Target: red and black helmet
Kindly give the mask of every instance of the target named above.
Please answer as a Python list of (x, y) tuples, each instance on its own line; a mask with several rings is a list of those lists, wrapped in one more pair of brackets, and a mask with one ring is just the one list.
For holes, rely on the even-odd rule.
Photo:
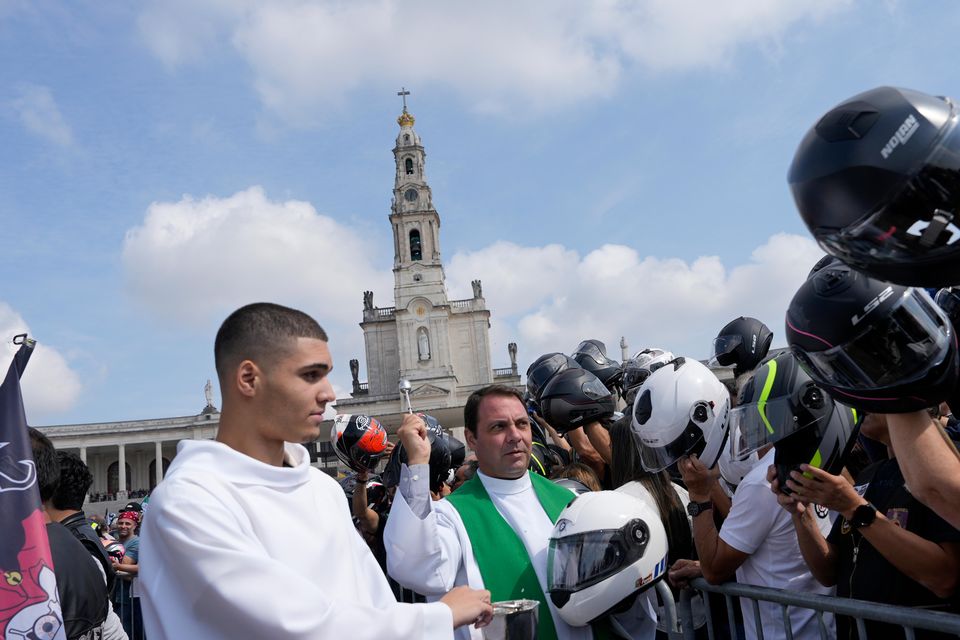
[(374, 471), (381, 457), (385, 451), (387, 443), (387, 435), (386, 431), (377, 419), (369, 416), (357, 414), (340, 414), (335, 417), (331, 435), (337, 457), (353, 471)]

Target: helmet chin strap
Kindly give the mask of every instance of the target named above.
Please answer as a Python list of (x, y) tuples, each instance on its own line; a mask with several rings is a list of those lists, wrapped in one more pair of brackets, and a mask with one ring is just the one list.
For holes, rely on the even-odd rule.
[[(952, 221), (954, 216), (953, 213), (940, 209), (936, 209), (931, 220), (922, 233), (919, 242), (923, 247), (933, 247), (937, 240)], [(953, 233), (950, 240), (954, 240)]]

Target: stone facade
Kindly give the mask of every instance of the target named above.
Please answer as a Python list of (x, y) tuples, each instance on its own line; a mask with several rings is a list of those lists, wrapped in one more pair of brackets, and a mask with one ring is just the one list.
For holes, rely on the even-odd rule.
[[(399, 423), (405, 408), (399, 389), (400, 379), (409, 380), (413, 409), (435, 413), (439, 410), (461, 408), (471, 392), (495, 381), (519, 387), (520, 379), (512, 351), (510, 368), (491, 369), (489, 332), (490, 318), (479, 279), (473, 282), (473, 297), (462, 300), (450, 300), (447, 295), (440, 241), (440, 217), (433, 205), (432, 192), (425, 175), (426, 153), (420, 137), (414, 129), (414, 117), (405, 108), (397, 121), (400, 127), (393, 152), (396, 170), (390, 216), (394, 245), (394, 285), (393, 306), (375, 307), (373, 292), (365, 292), (362, 320), (368, 381), (364, 383), (355, 377), (351, 397), (337, 400), (337, 410), (342, 413), (361, 413), (376, 416), (389, 427)], [(452, 422), (440, 422), (451, 428), (462, 427), (462, 415), (448, 411)]]

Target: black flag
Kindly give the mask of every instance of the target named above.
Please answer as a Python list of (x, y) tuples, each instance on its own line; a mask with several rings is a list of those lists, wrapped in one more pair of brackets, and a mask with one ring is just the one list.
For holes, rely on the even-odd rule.
[(28, 434), (19, 380), (36, 343), (23, 335), (14, 339), (20, 346), (0, 388), (0, 514), (0, 573), (0, 637), (32, 637), (58, 640), (65, 639), (65, 633), (37, 482), (37, 476)]

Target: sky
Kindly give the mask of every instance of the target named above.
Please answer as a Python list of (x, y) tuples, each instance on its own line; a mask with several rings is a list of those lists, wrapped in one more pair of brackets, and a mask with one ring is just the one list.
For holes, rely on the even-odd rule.
[(811, 265), (822, 255), (797, 215), (785, 178), (801, 137), (832, 105), (869, 88), (888, 84), (959, 97), (960, 3), (835, 0), (540, 0), (470, 3), (417, 1), (179, 0), (136, 2), (0, 0), (0, 367), (9, 365), (14, 334), (27, 332), (40, 343), (22, 380), (28, 421), (38, 426), (192, 415), (204, 408), (204, 382), (215, 378), (211, 345), (218, 326), (234, 308), (263, 299), (297, 307), (316, 317), (331, 335), (335, 389), (342, 398), (350, 387), (349, 359), (360, 358), (363, 381), (362, 291), (373, 289), (377, 306), (392, 306), (392, 239), (388, 219), (394, 172), (393, 155), (402, 86), (427, 153), (426, 173), (441, 220), (441, 247), (450, 299), (471, 297), (470, 281), (480, 277), (490, 310), (493, 366), (509, 366), (506, 343), (518, 342), (521, 370), (545, 351), (570, 352), (581, 339), (599, 338), (617, 358), (622, 335), (633, 352), (649, 346), (704, 359), (719, 328), (741, 314), (763, 319), (783, 346), (783, 312)]

